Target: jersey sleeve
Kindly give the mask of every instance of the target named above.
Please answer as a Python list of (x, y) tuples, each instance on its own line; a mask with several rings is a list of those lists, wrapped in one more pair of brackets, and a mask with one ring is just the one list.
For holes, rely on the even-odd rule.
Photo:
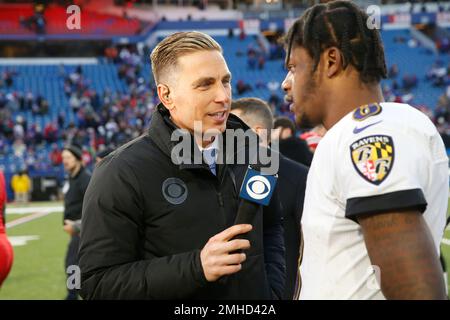
[[(341, 198), (345, 205), (345, 217), (357, 221), (357, 216), (365, 214), (374, 214), (405, 209), (414, 209), (423, 213), (428, 205), (424, 193), (424, 188), (428, 182), (429, 175), (428, 169), (430, 162), (429, 147), (426, 142), (427, 138), (417, 132), (409, 131), (406, 126), (396, 126), (385, 119), (361, 132), (350, 128), (348, 135), (339, 149), (338, 154), (343, 163), (342, 167), (336, 170), (340, 186)], [(358, 128), (368, 125), (364, 121)]]

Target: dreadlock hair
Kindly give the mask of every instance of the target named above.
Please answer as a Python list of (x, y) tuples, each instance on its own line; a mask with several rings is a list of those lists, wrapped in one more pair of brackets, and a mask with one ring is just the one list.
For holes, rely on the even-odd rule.
[(358, 70), (362, 82), (368, 84), (379, 83), (382, 78), (386, 78), (387, 73), (383, 45), (377, 28), (367, 28), (368, 15), (354, 4), (349, 1), (333, 1), (325, 4), (317, 4), (306, 10), (302, 16), (295, 22), (288, 32), (284, 39), (287, 50), (287, 58), (288, 60), (293, 47), (301, 46), (305, 48), (314, 61), (312, 73), (316, 72), (320, 59), (321, 53), (328, 48), (335, 46), (341, 51), (344, 69), (350, 64)]

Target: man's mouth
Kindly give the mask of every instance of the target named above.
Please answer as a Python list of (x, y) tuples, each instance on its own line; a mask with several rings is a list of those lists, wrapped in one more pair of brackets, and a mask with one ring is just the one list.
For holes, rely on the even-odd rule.
[(219, 111), (221, 112), (210, 113), (206, 114), (209, 116), (215, 121), (220, 122), (224, 121), (226, 117), (227, 112), (225, 111)]
[(284, 101), (289, 104), (289, 107), (290, 111), (294, 112), (294, 102), (292, 96), (286, 95), (284, 97)]

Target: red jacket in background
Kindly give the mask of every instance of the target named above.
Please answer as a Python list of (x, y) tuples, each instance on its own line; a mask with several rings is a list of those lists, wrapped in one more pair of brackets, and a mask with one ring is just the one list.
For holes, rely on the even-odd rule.
[(6, 235), (5, 228), (5, 220), (4, 218), (6, 202), (7, 202), (6, 185), (4, 175), (2, 171), (0, 171), (0, 288), (10, 271), (12, 266), (13, 260), (13, 249)]

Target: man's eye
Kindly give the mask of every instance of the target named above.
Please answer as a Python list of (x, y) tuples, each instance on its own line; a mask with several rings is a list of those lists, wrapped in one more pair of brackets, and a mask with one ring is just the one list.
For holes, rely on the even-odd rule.
[(197, 87), (205, 89), (206, 88), (210, 87), (211, 83), (203, 83), (201, 84)]

